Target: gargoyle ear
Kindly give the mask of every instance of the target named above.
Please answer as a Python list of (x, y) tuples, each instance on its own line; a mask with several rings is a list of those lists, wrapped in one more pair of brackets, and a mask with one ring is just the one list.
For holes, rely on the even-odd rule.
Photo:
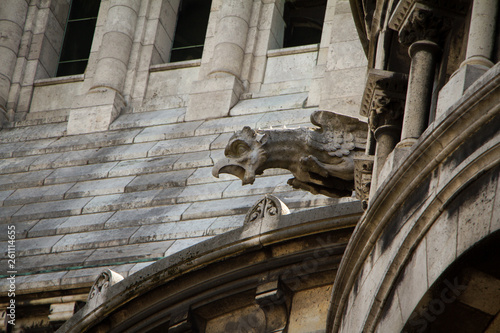
[(256, 134), (255, 131), (248, 126), (245, 126), (241, 131), (241, 136), (246, 139), (251, 140), (253, 140), (254, 139)]
[(269, 136), (267, 133), (257, 132), (257, 140), (261, 145), (265, 144), (268, 140)]

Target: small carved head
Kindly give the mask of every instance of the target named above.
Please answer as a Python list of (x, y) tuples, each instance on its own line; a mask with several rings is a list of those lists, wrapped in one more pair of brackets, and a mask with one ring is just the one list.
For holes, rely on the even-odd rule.
[(213, 174), (216, 178), (221, 173), (233, 174), (242, 180), (243, 185), (253, 183), (256, 175), (261, 174), (263, 170), (263, 165), (267, 158), (266, 152), (263, 147), (267, 138), (265, 134), (263, 135), (253, 130), (246, 125), (243, 129), (235, 133), (230, 139), (225, 149), (225, 154), (226, 158), (217, 162), (212, 171)]

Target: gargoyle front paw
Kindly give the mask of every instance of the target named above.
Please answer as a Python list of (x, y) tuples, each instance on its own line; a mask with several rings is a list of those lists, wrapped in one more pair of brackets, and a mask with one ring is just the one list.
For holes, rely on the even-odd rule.
[(329, 174), (327, 170), (324, 168), (323, 163), (322, 163), (315, 157), (311, 155), (307, 156), (300, 159), (300, 163), (302, 167), (303, 171), (310, 173), (314, 173), (326, 178)]

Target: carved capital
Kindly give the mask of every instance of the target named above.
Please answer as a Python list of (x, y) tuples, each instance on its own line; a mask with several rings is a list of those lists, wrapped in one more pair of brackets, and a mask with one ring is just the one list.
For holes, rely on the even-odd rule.
[(374, 162), (374, 156), (365, 155), (364, 157), (358, 157), (354, 159), (355, 167), (355, 189), (356, 197), (362, 201), (363, 209), (367, 209), (371, 186), (371, 182)]
[(403, 115), (406, 96), (408, 76), (404, 74), (381, 70), (373, 69), (369, 71), (360, 114), (368, 118), (369, 128), (374, 133), (379, 127), (388, 125), (396, 128), (400, 127), (401, 120)]
[(401, 121), (404, 110), (405, 100), (392, 97), (392, 98), (384, 94), (376, 93), (373, 97), (372, 103), (372, 107), (370, 111), (369, 118), (369, 125), (371, 130), (375, 133), (378, 128), (389, 125), (397, 128), (401, 127)]
[(446, 35), (446, 33), (451, 27), (451, 20), (447, 17), (443, 16), (428, 8), (421, 8), (415, 7), (408, 19), (402, 27), (399, 33), (399, 42), (407, 46), (419, 41), (430, 41), (435, 43), (439, 43), (443, 41)]
[(455, 0), (451, 1), (433, 0), (400, 0), (395, 8), (392, 12), (391, 17), (388, 23), (388, 27), (397, 31), (401, 31), (413, 13), (417, 10), (422, 9), (432, 11), (436, 16), (445, 17), (450, 23), (450, 19), (463, 19), (470, 7), (470, 0)]

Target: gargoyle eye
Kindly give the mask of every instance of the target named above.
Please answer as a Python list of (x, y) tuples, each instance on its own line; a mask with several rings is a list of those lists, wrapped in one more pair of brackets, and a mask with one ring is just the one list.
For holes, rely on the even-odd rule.
[(230, 149), (226, 150), (226, 156), (238, 157), (250, 150), (250, 149), (249, 145), (245, 142), (241, 140), (236, 140), (230, 145)]

